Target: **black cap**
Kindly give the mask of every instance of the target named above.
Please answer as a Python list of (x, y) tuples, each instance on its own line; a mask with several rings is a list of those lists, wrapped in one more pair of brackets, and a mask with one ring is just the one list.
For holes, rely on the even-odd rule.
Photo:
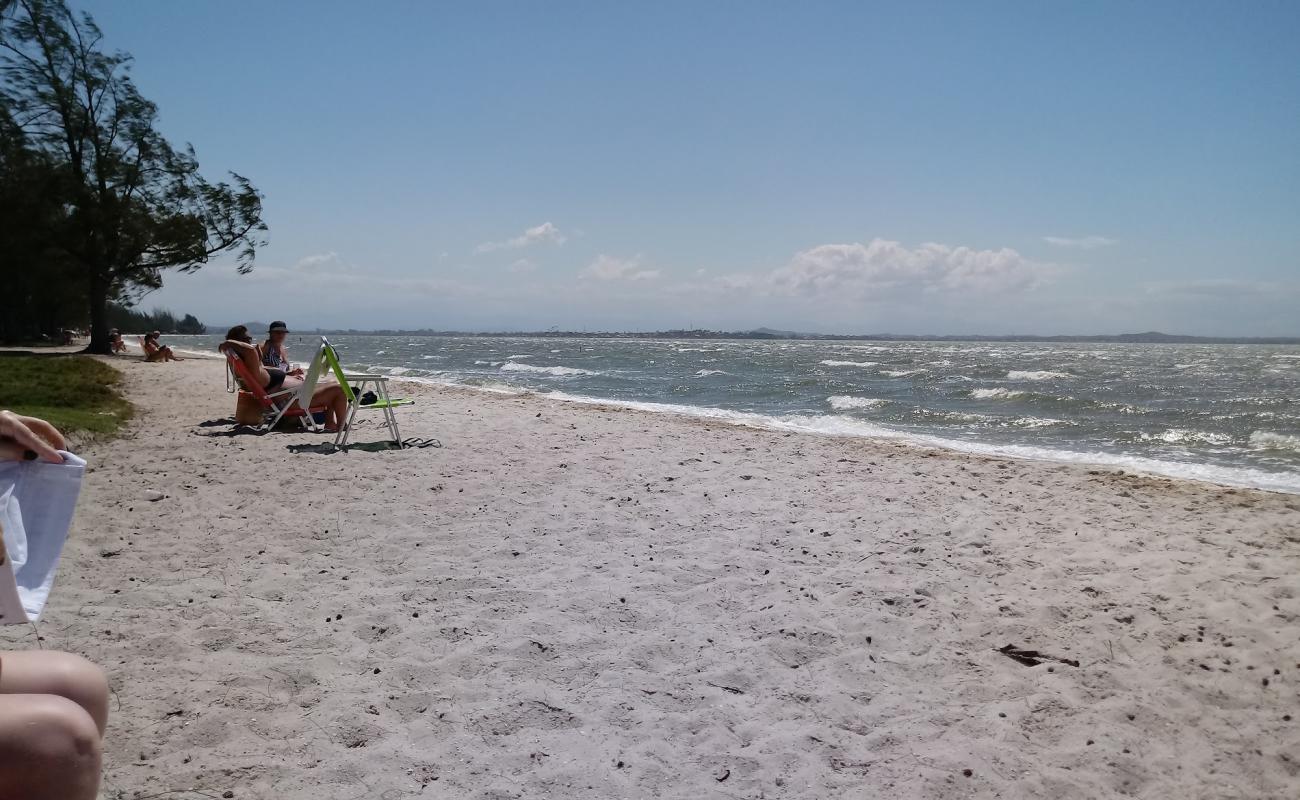
[(273, 321), (270, 325), (268, 329), (269, 332), (274, 332), (281, 331), (288, 332), (287, 324), (283, 321)]

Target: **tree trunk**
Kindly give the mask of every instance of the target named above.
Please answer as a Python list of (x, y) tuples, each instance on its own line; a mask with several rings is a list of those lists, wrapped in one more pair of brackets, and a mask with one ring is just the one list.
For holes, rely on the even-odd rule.
[(95, 354), (111, 354), (111, 345), (108, 334), (107, 308), (109, 285), (102, 268), (92, 267), (88, 297), (89, 297), (91, 329), (91, 340), (84, 352)]

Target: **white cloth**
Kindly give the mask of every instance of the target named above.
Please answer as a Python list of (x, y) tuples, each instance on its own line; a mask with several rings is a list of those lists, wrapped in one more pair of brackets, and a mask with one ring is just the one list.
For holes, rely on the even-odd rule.
[(62, 548), (72, 519), (86, 464), (84, 460), (70, 453), (61, 452), (65, 463), (57, 464), (40, 461), (0, 461), (0, 521), (6, 553), (5, 562), (0, 568), (0, 624), (18, 624), (37, 620), (50, 593)]

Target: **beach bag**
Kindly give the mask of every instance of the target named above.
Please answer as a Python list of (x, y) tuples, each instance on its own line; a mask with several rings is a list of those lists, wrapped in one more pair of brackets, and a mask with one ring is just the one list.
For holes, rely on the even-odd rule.
[(0, 461), (0, 526), (3, 551), (0, 555), (0, 624), (19, 624), (37, 621), (48, 598), (71, 521), (87, 463), (71, 453), (61, 452), (65, 462), (60, 464), (38, 461)]
[(262, 422), (264, 410), (261, 404), (254, 395), (241, 389), (237, 395), (237, 405), (235, 415), (236, 424), (247, 425), (258, 425)]

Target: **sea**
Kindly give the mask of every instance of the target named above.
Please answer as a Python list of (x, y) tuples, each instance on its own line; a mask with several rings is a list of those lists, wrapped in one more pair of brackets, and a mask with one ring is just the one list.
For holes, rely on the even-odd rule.
[[(878, 342), (819, 340), (763, 340), (331, 335), (346, 368), (378, 371), (404, 380), (471, 387), (490, 392), (531, 392), (577, 403), (608, 402), (655, 412), (709, 418), (737, 425), (808, 434), (900, 440), (973, 453), (1086, 464), (1300, 494), (1300, 345), (1256, 345), (933, 342)], [(176, 350), (214, 354), (217, 336), (165, 336)], [(290, 358), (307, 359), (320, 339), (316, 335), (290, 335)]]

